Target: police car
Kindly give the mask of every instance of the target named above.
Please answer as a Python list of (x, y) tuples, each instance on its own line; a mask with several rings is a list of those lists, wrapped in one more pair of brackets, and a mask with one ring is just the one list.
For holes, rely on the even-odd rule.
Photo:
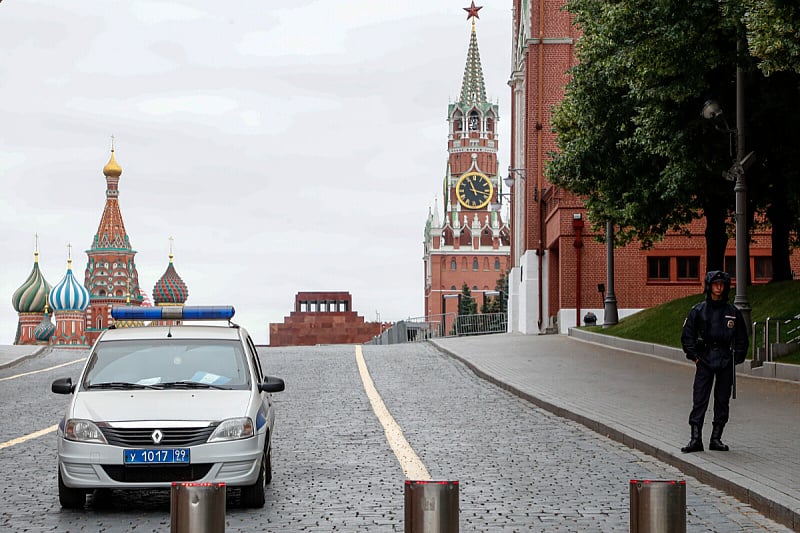
[[(73, 395), (58, 429), (58, 483), (60, 504), (66, 508), (83, 508), (86, 494), (93, 489), (170, 488), (173, 482), (219, 483), (240, 488), (242, 506), (263, 507), (266, 486), (271, 480), (271, 444), (275, 415), (271, 393), (285, 390), (283, 379), (265, 376), (254, 344), (246, 330), (230, 322), (234, 314), (234, 307), (113, 307), (113, 319), (130, 323), (154, 322), (145, 327), (110, 328), (102, 333), (91, 350), (77, 383), (66, 377), (52, 382), (53, 393)], [(186, 322), (192, 320), (228, 320), (228, 325), (154, 325)]]

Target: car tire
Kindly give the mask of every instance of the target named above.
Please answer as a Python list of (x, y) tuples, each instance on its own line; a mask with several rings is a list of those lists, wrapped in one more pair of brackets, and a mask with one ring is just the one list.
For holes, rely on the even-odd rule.
[(258, 477), (254, 485), (241, 487), (241, 503), (243, 507), (254, 508), (260, 508), (264, 506), (265, 502), (265, 494), (267, 477), (271, 478), (271, 467), (270, 454), (267, 450), (263, 453)]
[(83, 509), (86, 502), (86, 492), (81, 489), (68, 488), (63, 482), (61, 472), (59, 467), (58, 478), (58, 482), (59, 500), (62, 508), (71, 509)]

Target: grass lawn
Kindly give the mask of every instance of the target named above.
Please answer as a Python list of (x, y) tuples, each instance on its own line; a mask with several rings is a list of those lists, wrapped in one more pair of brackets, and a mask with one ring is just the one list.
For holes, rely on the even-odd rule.
[[(703, 294), (677, 299), (645, 310), (620, 320), (618, 324), (610, 327), (590, 326), (585, 328), (589, 331), (679, 348), (681, 347), (680, 336), (684, 320), (692, 306), (705, 298)], [(752, 309), (751, 320), (763, 324), (767, 318), (790, 318), (800, 315), (800, 280), (747, 287), (747, 297)], [(795, 352), (787, 356), (776, 360), (775, 362), (800, 364), (800, 352)], [(763, 346), (763, 328), (758, 326), (756, 336), (757, 346)], [(735, 291), (732, 287), (729, 301), (733, 301)], [(774, 330), (771, 326), (771, 338), (774, 342)], [(800, 326), (799, 320), (795, 326)]]

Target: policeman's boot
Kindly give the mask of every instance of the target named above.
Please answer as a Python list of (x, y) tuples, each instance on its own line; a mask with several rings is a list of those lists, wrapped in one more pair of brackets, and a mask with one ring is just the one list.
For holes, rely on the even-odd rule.
[(721, 436), (725, 425), (717, 424), (713, 425), (712, 433), (710, 438), (709, 447), (710, 450), (719, 451), (729, 451), (729, 446), (725, 444), (721, 440)]
[(691, 437), (689, 442), (686, 446), (681, 448), (682, 453), (690, 453), (700, 451), (704, 451), (702, 440), (702, 430), (701, 426), (697, 425), (691, 425)]

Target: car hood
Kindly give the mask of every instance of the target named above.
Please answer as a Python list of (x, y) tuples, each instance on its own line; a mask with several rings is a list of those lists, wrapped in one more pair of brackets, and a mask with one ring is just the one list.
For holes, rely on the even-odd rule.
[(72, 418), (88, 419), (98, 422), (160, 421), (218, 421), (229, 418), (246, 416), (251, 390), (145, 390), (141, 391), (83, 391), (75, 397), (72, 409)]

